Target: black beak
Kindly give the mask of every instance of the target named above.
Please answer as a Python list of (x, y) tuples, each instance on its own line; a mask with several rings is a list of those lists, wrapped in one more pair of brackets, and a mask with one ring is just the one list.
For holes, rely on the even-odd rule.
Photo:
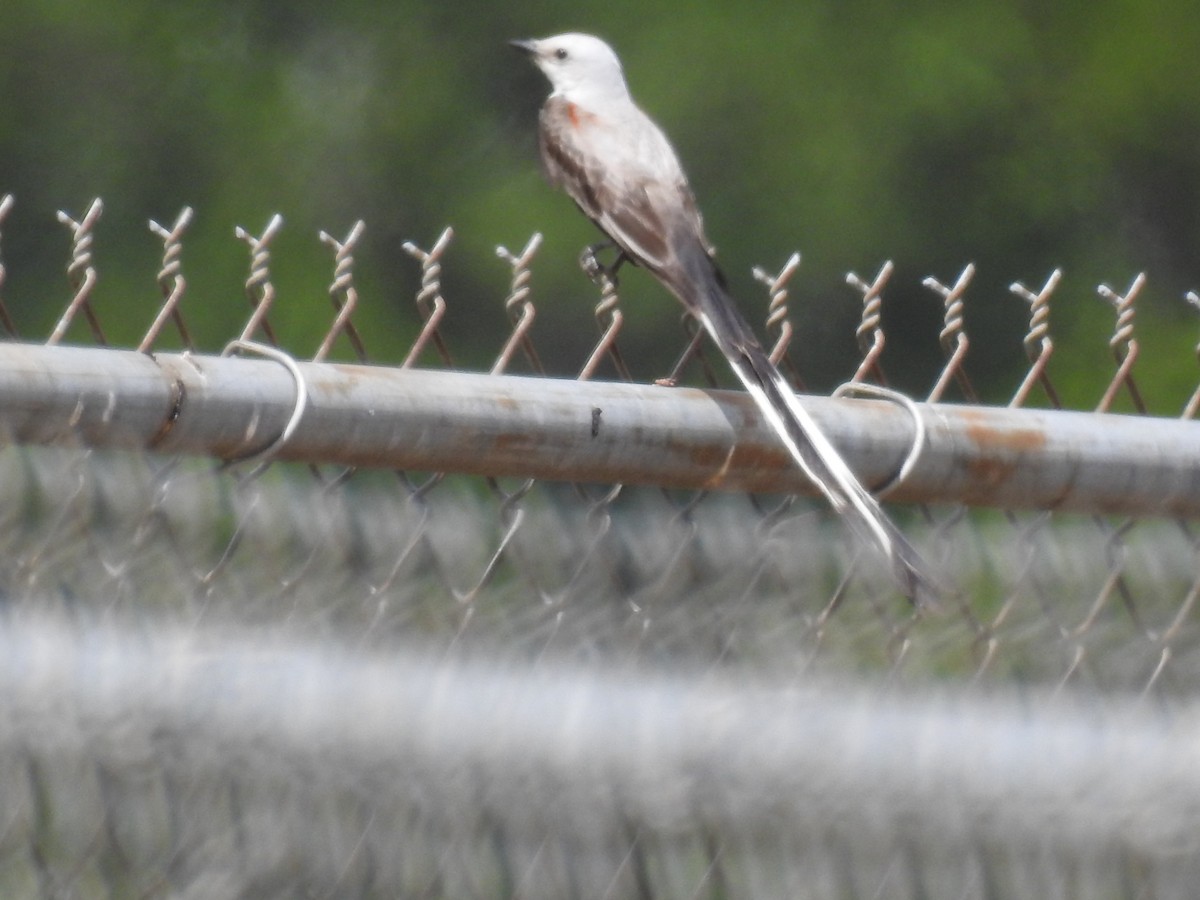
[(537, 50), (537, 42), (533, 40), (511, 40), (507, 43), (512, 47), (528, 55), (534, 55)]

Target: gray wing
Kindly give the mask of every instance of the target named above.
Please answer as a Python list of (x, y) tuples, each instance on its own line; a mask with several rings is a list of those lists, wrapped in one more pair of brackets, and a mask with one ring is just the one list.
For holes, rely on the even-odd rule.
[[(570, 104), (561, 98), (550, 98), (540, 116), (539, 142), (543, 163), (551, 183), (563, 189), (589, 218), (635, 262), (665, 278), (678, 268), (681, 242), (699, 242), (707, 251), (702, 222), (692, 194), (666, 139), (648, 119), (640, 117), (631, 133), (608, 129), (585, 113), (569, 110)], [(655, 129), (649, 133), (637, 134), (641, 128)]]

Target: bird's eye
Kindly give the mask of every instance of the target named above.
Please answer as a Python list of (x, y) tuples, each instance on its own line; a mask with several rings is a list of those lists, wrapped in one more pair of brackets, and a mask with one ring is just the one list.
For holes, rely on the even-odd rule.
[(568, 51), (562, 48), (558, 48), (554, 53), (555, 57), (559, 60), (565, 60), (568, 56)]

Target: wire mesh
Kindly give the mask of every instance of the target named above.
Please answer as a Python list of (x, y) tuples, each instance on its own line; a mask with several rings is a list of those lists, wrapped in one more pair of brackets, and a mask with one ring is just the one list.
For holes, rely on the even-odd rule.
[[(798, 497), (247, 461), (172, 457), (100, 447), (78, 435), (73, 446), (0, 446), (0, 708), (0, 892), (7, 896), (820, 897), (1188, 896), (1197, 876), (1200, 805), (1196, 802), (1199, 546), (1194, 522), (951, 506), (892, 506), (907, 535), (953, 582), (938, 612), (913, 610), (821, 504)], [(368, 360), (352, 273), (361, 222), (343, 240), (321, 235), (333, 257), (332, 322), (313, 358)], [(401, 364), (453, 366), (440, 275), (449, 229), (429, 249), (405, 245), (420, 270), (418, 337)], [(518, 358), (539, 370), (529, 277), (538, 237), (517, 253), (499, 251), (512, 276), (494, 375)], [(88, 293), (99, 201), (72, 228), (69, 304), (50, 337), (104, 338)], [(973, 274), (968, 266), (952, 284), (926, 282), (944, 308), (944, 365), (929, 399), (938, 401), (951, 384), (972, 399), (963, 311)], [(150, 226), (164, 244), (159, 306), (139, 350), (151, 353), (169, 323), (191, 348), (179, 251), (190, 210), (169, 228)], [(1039, 292), (1012, 287), (1030, 306), (1029, 369), (1011, 404), (1022, 407), (1036, 388), (1057, 408), (1046, 309), (1061, 276), (1055, 272)], [(271, 323), (270, 241), (283, 226), (276, 216), (260, 236), (238, 231), (251, 252), (250, 315), (238, 339), (282, 343)], [(881, 307), (893, 270), (886, 264), (872, 282), (849, 276), (863, 304), (857, 383), (883, 381)], [(1121, 390), (1135, 397), (1133, 311), (1142, 277), (1123, 294), (1104, 289), (1116, 310), (1113, 376), (1100, 392), (1102, 413)], [(600, 285), (597, 344), (579, 368), (585, 381), (607, 366), (624, 376), (618, 286)], [(762, 273), (774, 357), (788, 361), (787, 291), (799, 258), (774, 275)], [(712, 374), (693, 331), (685, 331), (675, 375)]]

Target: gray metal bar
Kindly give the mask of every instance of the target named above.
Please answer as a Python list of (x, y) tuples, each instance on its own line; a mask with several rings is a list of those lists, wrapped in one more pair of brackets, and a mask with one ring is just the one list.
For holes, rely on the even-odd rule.
[[(735, 392), (352, 365), (299, 363), (310, 396), (302, 419), (277, 458), (304, 462), (529, 477), (542, 479), (766, 492), (813, 493), (746, 396)], [(0, 428), (14, 443), (71, 443), (233, 459), (254, 453), (276, 441), (296, 406), (297, 385), (286, 367), (274, 361), (98, 349), (5, 344), (0, 347)], [(928, 433), (925, 448), (908, 478), (889, 497), (900, 502), (952, 502), (1009, 508), (1052, 508), (1135, 515), (1200, 516), (1200, 426), (1197, 422), (1087, 413), (942, 405), (918, 405)], [(882, 484), (899, 468), (913, 441), (914, 423), (904, 408), (882, 401), (804, 397), (805, 404), (867, 485)]]
[[(839, 830), (861, 846), (903, 838), (905, 845), (963, 851), (983, 840), (1056, 851), (1125, 846), (1143, 862), (1194, 851), (1200, 826), (1199, 716), (1194, 701), (1171, 718), (1143, 705), (1081, 694), (985, 697), (975, 693), (881, 692), (821, 681), (804, 689), (747, 678), (573, 668), (547, 660), (541, 668), (445, 660), (404, 650), (383, 657), (332, 653), (327, 644), (272, 643), (211, 628), (159, 629), (137, 638), (93, 624), (83, 637), (53, 622), (15, 620), (0, 630), (0, 713), (24, 727), (0, 732), (0, 762), (17, 758), (89, 759), (90, 770), (146, 776), (157, 765), (179, 784), (243, 783), (246, 801), (272, 804), (257, 815), (282, 824), (310, 807), (290, 802), (313, 790), (325, 815), (339, 808), (329, 797), (368, 795), (381, 823), (439, 821), (467, 833), (481, 817), (513, 839), (559, 834), (575, 836), (581, 852), (597, 843), (594, 835), (634, 829), (678, 837), (700, 827), (769, 845)], [(308, 833), (293, 820), (287, 838), (326, 847), (328, 832)], [(204, 797), (197, 797), (197, 813), (214, 814)], [(71, 799), (85, 811), (93, 793)]]

